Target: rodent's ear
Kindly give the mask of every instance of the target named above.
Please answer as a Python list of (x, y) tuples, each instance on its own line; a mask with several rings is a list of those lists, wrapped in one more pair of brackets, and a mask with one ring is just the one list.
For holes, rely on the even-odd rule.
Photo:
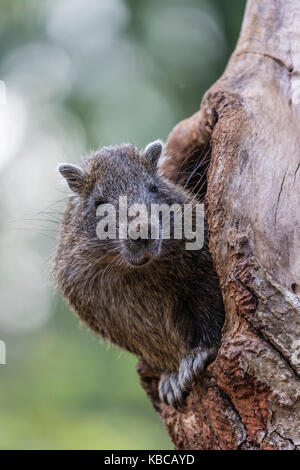
[(156, 141), (149, 143), (146, 147), (144, 153), (145, 157), (149, 160), (154, 164), (156, 164), (162, 152), (163, 146), (163, 144), (161, 140), (156, 140)]
[(81, 193), (82, 192), (86, 182), (87, 176), (86, 172), (79, 167), (75, 165), (69, 164), (60, 164), (57, 168), (59, 172), (66, 180), (70, 189), (75, 192), (77, 193)]

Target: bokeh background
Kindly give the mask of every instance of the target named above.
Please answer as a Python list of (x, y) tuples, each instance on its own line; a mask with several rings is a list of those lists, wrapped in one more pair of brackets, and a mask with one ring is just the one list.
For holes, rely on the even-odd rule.
[(170, 449), (172, 445), (162, 423), (139, 385), (135, 369), (136, 359), (128, 354), (103, 344), (78, 321), (55, 292), (48, 266), (67, 192), (56, 172), (58, 162), (78, 162), (81, 155), (102, 145), (131, 141), (142, 146), (159, 137), (164, 139), (175, 124), (197, 110), (203, 94), (222, 72), (237, 39), (245, 2), (238, 0), (0, 0), (0, 78), (6, 84), (6, 104), (0, 104), (0, 337), (7, 344), (7, 365), (0, 365), (0, 449)]

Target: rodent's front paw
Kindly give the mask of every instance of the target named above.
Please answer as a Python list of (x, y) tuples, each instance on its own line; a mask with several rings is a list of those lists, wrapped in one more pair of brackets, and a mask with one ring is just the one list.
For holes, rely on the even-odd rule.
[(169, 374), (163, 373), (160, 380), (159, 385), (159, 396), (161, 401), (177, 409), (184, 401), (186, 395), (182, 389), (179, 382), (177, 372), (173, 372)]
[(208, 348), (200, 347), (195, 349), (189, 354), (183, 358), (180, 364), (178, 375), (178, 380), (181, 388), (183, 392), (187, 393), (191, 390), (193, 382), (198, 380), (201, 375), (208, 364), (214, 359), (216, 355), (217, 349), (214, 347)]
[(164, 373), (161, 376), (159, 384), (159, 396), (161, 401), (178, 409), (184, 402), (189, 392), (191, 391), (193, 382), (197, 381), (205, 369), (207, 365), (215, 359), (217, 351), (217, 346), (207, 347), (202, 346), (192, 350), (190, 354), (186, 355), (181, 361), (178, 372)]

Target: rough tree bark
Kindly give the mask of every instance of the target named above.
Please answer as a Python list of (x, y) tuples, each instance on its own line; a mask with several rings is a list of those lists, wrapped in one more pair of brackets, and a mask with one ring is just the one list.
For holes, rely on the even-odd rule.
[(300, 2), (296, 0), (248, 0), (239, 41), (223, 75), (206, 93), (199, 112), (177, 125), (168, 137), (167, 148), (169, 157), (164, 164), (165, 174), (173, 178), (182, 162), (197, 149), (210, 145), (211, 157), (207, 180), (206, 204), (210, 235), (210, 250), (220, 279), (226, 311), (226, 320), (223, 330), (222, 342), (217, 358), (193, 389), (182, 412), (178, 412), (159, 402), (157, 391), (158, 376), (140, 362), (138, 366), (142, 384), (162, 418), (177, 449), (300, 449), (300, 178)]

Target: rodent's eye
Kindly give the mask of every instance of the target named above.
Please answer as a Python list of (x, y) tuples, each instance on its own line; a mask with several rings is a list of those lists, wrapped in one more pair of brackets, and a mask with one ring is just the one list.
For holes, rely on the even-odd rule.
[(151, 191), (149, 192), (156, 193), (158, 192), (158, 187), (155, 185), (151, 185), (149, 189)]

